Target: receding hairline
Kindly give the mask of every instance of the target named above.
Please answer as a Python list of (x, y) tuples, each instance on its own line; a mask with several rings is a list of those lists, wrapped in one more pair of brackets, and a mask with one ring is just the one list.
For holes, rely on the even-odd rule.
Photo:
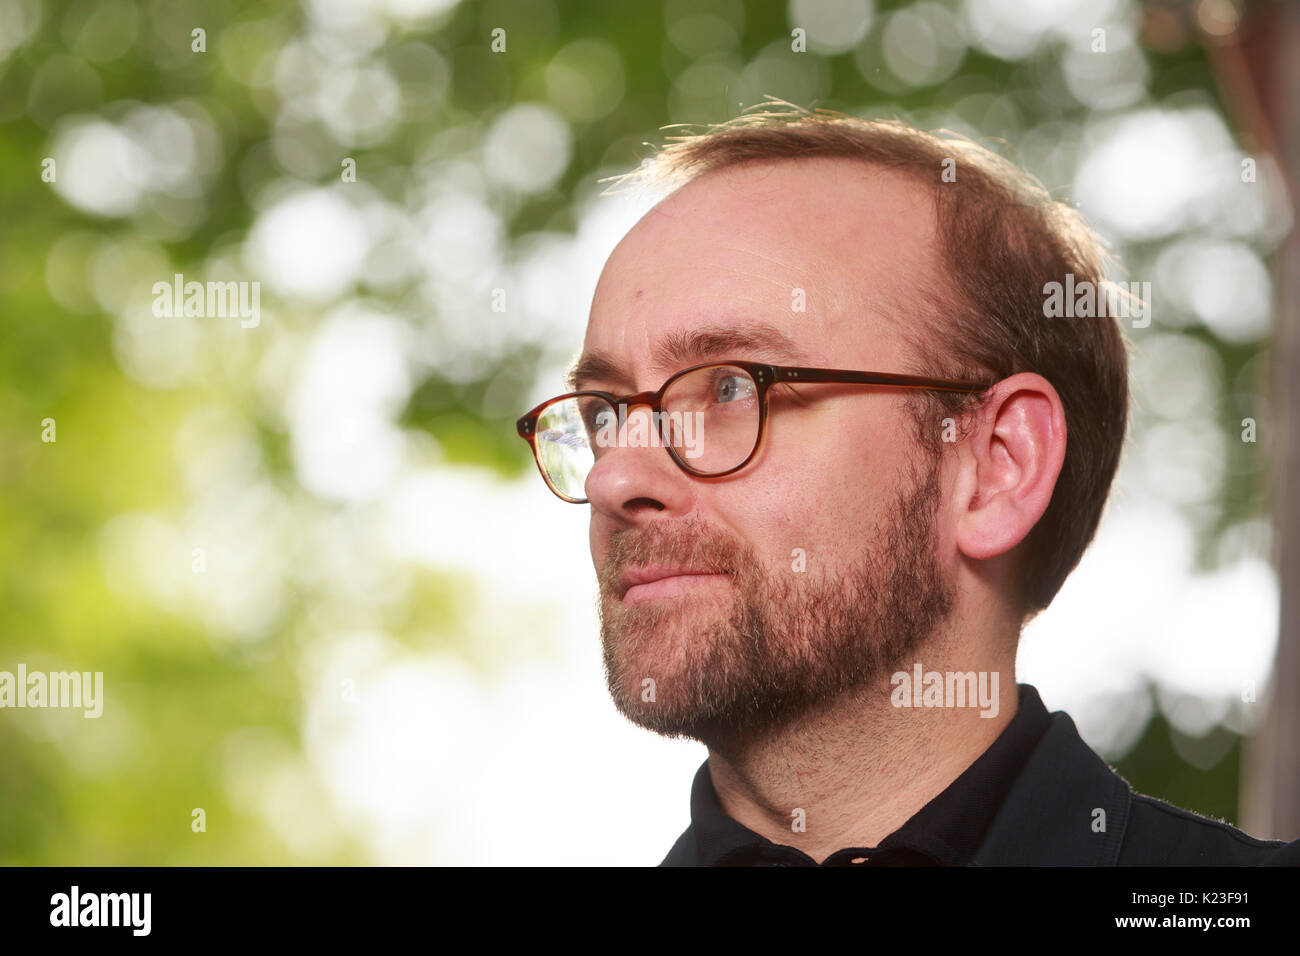
[(896, 119), (868, 119), (822, 108), (812, 111), (772, 97), (762, 108), (753, 107), (722, 123), (698, 126), (692, 132), (665, 136), (665, 143), (636, 169), (600, 180), (613, 183), (605, 193), (644, 188), (675, 190), (709, 172), (755, 161), (773, 162), (788, 159), (845, 158), (906, 174), (920, 171), (922, 163), (939, 178), (931, 162), (947, 158), (972, 164), (1000, 174), (995, 178), (1025, 184), (1032, 179), (1008, 160), (964, 135), (943, 129), (927, 132)]
[[(944, 189), (954, 184), (943, 180), (943, 163), (950, 162), (964, 174), (958, 192), (972, 196), (970, 177), (978, 181), (974, 193), (982, 203), (1034, 206), (1044, 204), (1063, 211), (1068, 221), (1072, 210), (1056, 200), (1034, 177), (1004, 157), (964, 135), (947, 130), (926, 131), (895, 119), (868, 119), (826, 109), (809, 110), (769, 96), (769, 103), (750, 108), (723, 123), (695, 127), (697, 131), (664, 137), (665, 144), (633, 171), (601, 180), (615, 183), (605, 193), (650, 189), (659, 199), (628, 235), (684, 190), (724, 173), (785, 164), (837, 160), (862, 166), (865, 175), (883, 176), (911, 186), (907, 193), (926, 209), (934, 257), (931, 288), (924, 289), (926, 305), (939, 305), (939, 312), (961, 307), (962, 290), (953, 286), (941, 264), (950, 256), (951, 235), (944, 221), (954, 197)], [(938, 313), (925, 317), (936, 322)]]
[[(918, 178), (884, 164), (853, 156), (819, 155), (811, 156), (752, 156), (727, 165), (710, 166), (681, 182), (638, 219), (619, 242), (619, 248), (642, 229), (678, 228), (676, 217), (668, 216), (669, 222), (652, 222), (652, 216), (663, 214), (664, 207), (690, 189), (717, 186), (718, 180), (734, 173), (758, 172), (762, 167), (804, 165), (820, 161), (844, 168), (853, 178), (853, 183), (833, 184), (810, 182), (808, 187), (823, 195), (839, 196), (844, 186), (870, 185), (885, 178), (891, 186), (902, 187), (909, 204), (924, 210), (925, 224), (922, 240), (925, 246), (924, 274), (916, 273), (916, 265), (909, 267), (909, 286), (920, 280), (925, 289), (902, 288), (892, 275), (882, 275), (882, 282), (871, 289), (872, 310), (880, 321), (896, 328), (906, 353), (905, 367), (896, 370), (923, 375), (923, 345), (908, 329), (918, 321), (917, 306), (927, 309), (926, 324), (939, 320), (953, 294), (942, 266), (945, 254), (937, 205), (932, 194)], [(614, 357), (598, 349), (584, 349), (571, 365), (564, 378), (568, 390), (581, 390), (590, 381), (629, 382), (629, 378)], [(780, 346), (764, 347), (776, 338), (768, 335), (762, 342), (738, 342), (731, 357), (810, 364), (806, 358), (795, 353), (805, 350)], [(690, 350), (678, 349), (672, 361), (655, 360), (654, 369), (674, 371)], [(835, 213), (848, 219), (857, 207), (853, 202), (841, 202)], [(725, 356), (716, 349), (704, 349), (695, 354), (701, 361)], [(661, 345), (656, 354), (662, 357), (665, 353)], [(753, 329), (753, 320), (746, 320), (746, 325)]]

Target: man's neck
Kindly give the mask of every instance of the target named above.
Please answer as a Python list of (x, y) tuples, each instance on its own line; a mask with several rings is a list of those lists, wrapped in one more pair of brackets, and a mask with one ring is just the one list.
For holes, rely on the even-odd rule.
[[(723, 810), (738, 822), (775, 843), (796, 847), (819, 862), (843, 847), (875, 847), (964, 772), (990, 746), (1016, 714), (1018, 695), (1014, 672), (1014, 650), (976, 660), (933, 645), (914, 662), (902, 662), (897, 669), (909, 678), (892, 684), (888, 673), (870, 685), (761, 737), (709, 749), (709, 768)], [(976, 671), (991, 689), (993, 674), (997, 674), (996, 714), (982, 717), (980, 706), (923, 705), (923, 688), (911, 688), (918, 662), (924, 674)], [(904, 701), (923, 706), (896, 706)], [(935, 702), (932, 678), (930, 703)]]

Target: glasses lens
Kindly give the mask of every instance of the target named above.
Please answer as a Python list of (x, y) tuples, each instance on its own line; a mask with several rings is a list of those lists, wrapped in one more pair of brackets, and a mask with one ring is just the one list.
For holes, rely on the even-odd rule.
[(614, 410), (605, 400), (590, 396), (580, 396), (553, 403), (543, 410), (537, 421), (536, 447), (539, 459), (548, 479), (557, 491), (570, 499), (586, 499), (585, 482), (595, 460), (595, 443), (601, 429), (609, 428), (614, 418)]
[(718, 365), (699, 369), (675, 381), (664, 396), (661, 429), (666, 439), (689, 470), (702, 475), (723, 473), (742, 464), (754, 449), (759, 435), (761, 414), (758, 387), (747, 371), (736, 366)]

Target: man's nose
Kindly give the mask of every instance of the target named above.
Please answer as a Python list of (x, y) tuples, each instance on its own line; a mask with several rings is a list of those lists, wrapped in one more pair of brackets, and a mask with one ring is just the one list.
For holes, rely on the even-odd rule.
[(627, 417), (620, 425), (614, 447), (598, 449), (595, 462), (586, 480), (586, 496), (595, 509), (619, 521), (627, 521), (641, 515), (688, 508), (691, 494), (690, 479), (671, 459), (655, 426), (651, 406), (642, 402), (618, 410)]

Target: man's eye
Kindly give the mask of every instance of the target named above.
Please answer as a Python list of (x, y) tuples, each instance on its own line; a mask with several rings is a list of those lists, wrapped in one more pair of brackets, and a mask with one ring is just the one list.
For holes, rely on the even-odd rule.
[(714, 387), (714, 400), (720, 404), (732, 402), (749, 397), (752, 391), (752, 384), (747, 377), (735, 375), (723, 375), (717, 380)]

